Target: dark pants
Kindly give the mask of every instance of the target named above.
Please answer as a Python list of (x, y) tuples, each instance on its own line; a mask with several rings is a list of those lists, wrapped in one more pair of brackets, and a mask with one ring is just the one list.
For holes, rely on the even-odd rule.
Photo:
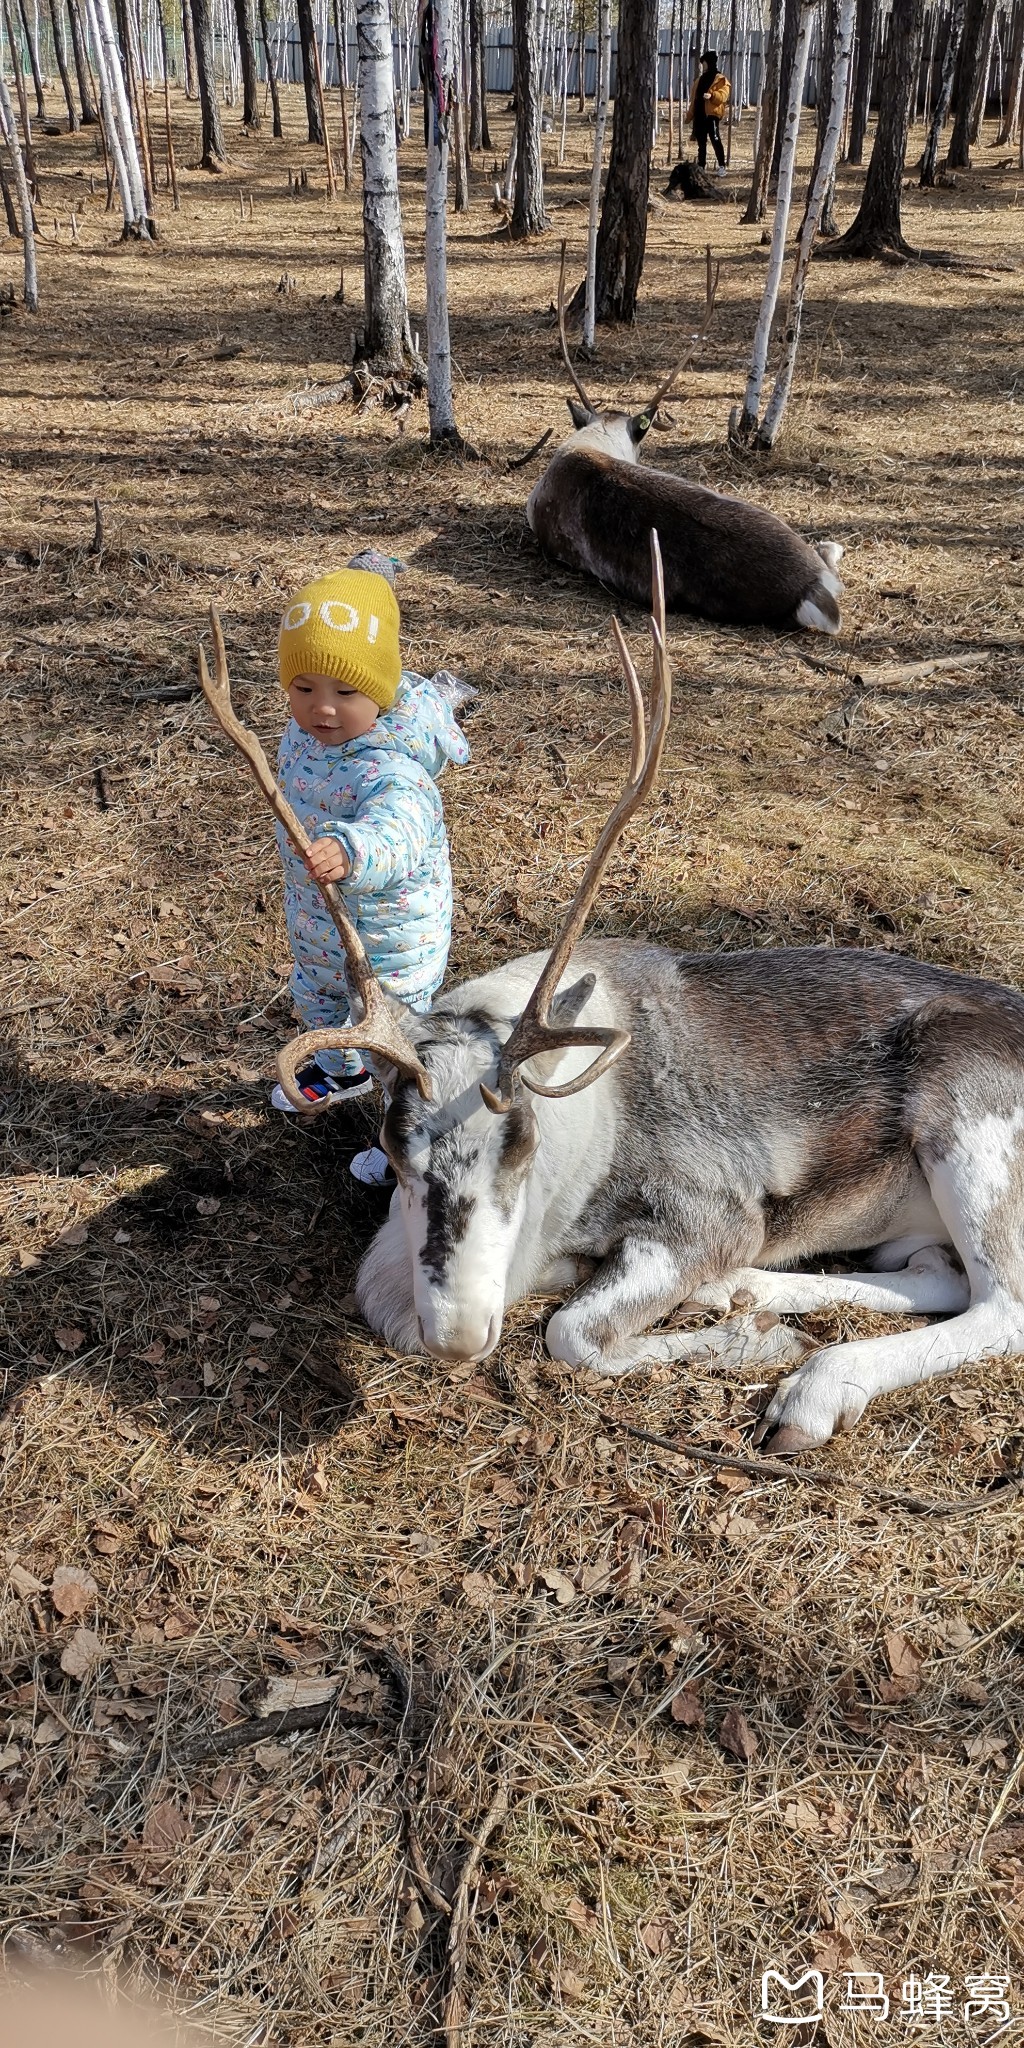
[(705, 169), (707, 159), (707, 145), (709, 138), (719, 166), (725, 167), (725, 151), (720, 136), (718, 118), (705, 116), (703, 120), (694, 123), (694, 132), (698, 147), (698, 168)]

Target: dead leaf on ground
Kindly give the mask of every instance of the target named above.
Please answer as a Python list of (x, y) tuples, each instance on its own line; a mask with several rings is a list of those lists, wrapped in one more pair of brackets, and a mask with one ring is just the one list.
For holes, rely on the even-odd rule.
[(9, 1567), (9, 1581), (20, 1598), (26, 1599), (43, 1592), (45, 1588), (44, 1583), (22, 1565), (15, 1563)]
[(192, 1831), (187, 1818), (173, 1800), (163, 1800), (154, 1806), (147, 1815), (143, 1826), (142, 1837), (143, 1844), (151, 1851), (165, 1855), (172, 1853), (191, 1839)]
[(759, 1746), (758, 1738), (741, 1710), (734, 1706), (728, 1709), (719, 1725), (719, 1740), (722, 1747), (743, 1763), (750, 1762), (756, 1754)]
[(786, 1805), (783, 1814), (784, 1825), (792, 1832), (803, 1834), (813, 1834), (819, 1831), (821, 1824), (821, 1816), (816, 1806), (804, 1797), (798, 1797)]
[(256, 1702), (256, 1714), (261, 1718), (296, 1708), (315, 1707), (330, 1701), (338, 1690), (339, 1682), (338, 1678), (279, 1676), (267, 1680)]
[(55, 1241), (57, 1245), (67, 1248), (76, 1248), (82, 1245), (87, 1241), (89, 1234), (88, 1225), (82, 1221), (75, 1221), (67, 1225), (59, 1232)]
[(681, 1726), (693, 1728), (703, 1727), (705, 1723), (705, 1711), (700, 1699), (698, 1686), (696, 1681), (691, 1680), (686, 1682), (672, 1698), (669, 1709), (672, 1720)]
[(59, 1566), (54, 1570), (50, 1590), (51, 1598), (54, 1606), (65, 1619), (75, 1619), (91, 1611), (99, 1597), (99, 1589), (96, 1581), (90, 1574), (77, 1567)]
[(86, 1341), (86, 1332), (80, 1327), (75, 1325), (59, 1326), (54, 1332), (54, 1336), (59, 1349), (72, 1356), (81, 1349)]
[(488, 1574), (476, 1571), (469, 1571), (463, 1575), (460, 1583), (462, 1591), (471, 1606), (481, 1610), (486, 1610), (494, 1604), (494, 1586)]
[(925, 1660), (924, 1653), (918, 1650), (900, 1630), (892, 1630), (883, 1638), (892, 1678), (880, 1681), (879, 1690), (882, 1698), (888, 1705), (913, 1697), (921, 1688), (921, 1673)]
[(544, 1585), (554, 1593), (556, 1602), (559, 1606), (568, 1606), (576, 1597), (576, 1588), (571, 1578), (556, 1567), (541, 1568), (539, 1575)]
[(103, 1645), (99, 1637), (91, 1630), (80, 1626), (66, 1645), (60, 1659), (60, 1667), (68, 1675), (80, 1682), (84, 1680), (95, 1665), (103, 1657)]
[(673, 1931), (670, 1925), (663, 1921), (651, 1921), (640, 1932), (640, 1938), (644, 1946), (652, 1956), (658, 1957), (663, 1956), (671, 1949), (673, 1940)]
[(61, 1740), (66, 1731), (56, 1717), (48, 1714), (37, 1723), (32, 1731), (32, 1739), (36, 1747), (48, 1747)]

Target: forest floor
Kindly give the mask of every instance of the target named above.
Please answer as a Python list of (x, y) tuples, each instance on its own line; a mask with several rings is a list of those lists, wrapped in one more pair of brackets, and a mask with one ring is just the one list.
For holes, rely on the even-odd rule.
[[(707, 1365), (606, 1385), (562, 1371), (543, 1354), (541, 1303), (517, 1308), (495, 1360), (456, 1370), (384, 1353), (351, 1310), (352, 1273), (384, 1206), (351, 1184), (346, 1160), (374, 1129), (371, 1113), (299, 1130), (267, 1108), (274, 1051), (288, 1031), (287, 953), (269, 822), (192, 688), (210, 604), (223, 616), (237, 701), (272, 746), (283, 722), (273, 651), (284, 594), (371, 539), (398, 554), (406, 658), (477, 683), (472, 766), (445, 779), (457, 898), (453, 977), (547, 940), (624, 769), (627, 720), (603, 590), (540, 560), (522, 511), (541, 464), (506, 466), (568, 416), (550, 316), (562, 234), (581, 270), (590, 133), (573, 119), (565, 168), (547, 137), (551, 234), (517, 249), (497, 229), (483, 167), (467, 214), (451, 217), (450, 278), (458, 421), (487, 460), (463, 466), (429, 456), (422, 402), (399, 437), (388, 414), (296, 398), (343, 375), (362, 292), (359, 195), (326, 202), (321, 155), (298, 142), (298, 89), (288, 92), (286, 144), (229, 129), (230, 163), (219, 179), (187, 167), (152, 248), (119, 244), (91, 134), (38, 138), (41, 312), (3, 319), (0, 469), (6, 938), (0, 1011), (8, 1044), (3, 1547), (0, 1820), (8, 1961), (38, 1949), (158, 1990), (200, 2030), (239, 2042), (371, 2048), (437, 2040), (452, 1984), (449, 1901), (491, 1802), (492, 1833), (470, 1889), (461, 2044), (763, 2044), (787, 2031), (758, 2018), (763, 1970), (824, 1972), (825, 2017), (810, 2038), (837, 2045), (905, 2038), (918, 2001), (923, 2039), (959, 2042), (1024, 2035), (1024, 1599), (1021, 1505), (997, 1491), (1024, 1456), (1024, 1392), (1018, 1360), (877, 1402), (856, 1432), (811, 1458), (822, 1486), (715, 1473), (626, 1436), (624, 1422), (741, 1451), (762, 1392)], [(846, 548), (844, 630), (838, 641), (671, 621), (676, 710), (661, 794), (613, 864), (592, 926), (700, 950), (802, 943), (879, 945), (1022, 984), (1024, 179), (986, 138), (955, 188), (905, 192), (909, 240), (974, 262), (975, 270), (824, 264), (813, 269), (790, 423), (773, 458), (741, 466), (725, 450), (765, 267), (760, 231), (738, 224), (753, 128), (744, 120), (722, 206), (655, 205), (637, 328), (601, 334), (591, 388), (643, 402), (697, 321), (707, 239), (723, 262), (716, 326), (648, 459), (741, 493)], [(290, 1697), (334, 1696), (323, 1727), (232, 1746), (260, 1696)], [(414, 324), (422, 327), (422, 152), (402, 151)], [(174, 99), (178, 163), (195, 164), (197, 113)], [(885, 1499), (889, 1487), (966, 1511), (916, 1514)], [(872, 1324), (840, 1311), (808, 1320), (816, 1338)], [(849, 222), (860, 174), (843, 171), (837, 210)], [(21, 282), (18, 244), (2, 244), (0, 278)], [(644, 618), (624, 618), (644, 673)]]

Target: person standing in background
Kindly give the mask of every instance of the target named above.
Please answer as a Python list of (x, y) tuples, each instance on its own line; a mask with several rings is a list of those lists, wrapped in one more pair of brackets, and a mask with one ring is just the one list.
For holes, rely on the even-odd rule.
[(729, 80), (718, 69), (718, 53), (713, 50), (705, 50), (700, 57), (702, 69), (695, 83), (689, 110), (692, 137), (698, 147), (698, 168), (706, 169), (708, 140), (710, 140), (717, 162), (719, 177), (725, 174), (725, 153), (718, 126), (727, 111), (731, 89)]

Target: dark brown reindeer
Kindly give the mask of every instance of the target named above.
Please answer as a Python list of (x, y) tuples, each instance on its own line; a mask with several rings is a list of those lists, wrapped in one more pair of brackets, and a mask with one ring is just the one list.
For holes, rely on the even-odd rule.
[(639, 606), (649, 601), (650, 532), (660, 533), (668, 609), (689, 611), (733, 625), (765, 624), (837, 634), (841, 621), (838, 600), (843, 586), (836, 572), (843, 548), (830, 541), (813, 547), (767, 509), (638, 463), (641, 445), (659, 409), (706, 335), (714, 310), (718, 274), (708, 250), (705, 316), (690, 349), (643, 410), (635, 414), (600, 409), (589, 397), (572, 364), (564, 331), (564, 243), (558, 299), (559, 332), (564, 361), (581, 403), (567, 400), (575, 429), (557, 451), (527, 501), (526, 518), (544, 553), (594, 578)]

